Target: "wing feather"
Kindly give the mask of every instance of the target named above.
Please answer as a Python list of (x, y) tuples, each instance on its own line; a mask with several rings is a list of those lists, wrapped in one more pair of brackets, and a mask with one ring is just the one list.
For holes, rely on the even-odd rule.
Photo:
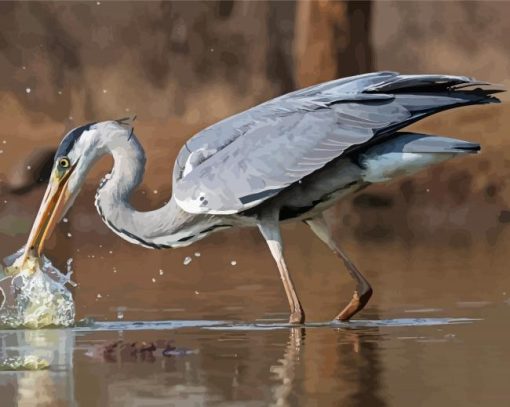
[(455, 91), (453, 87), (473, 82), (470, 78), (439, 75), (399, 75), (388, 71), (337, 80), (317, 85), (282, 96), (226, 119), (202, 131), (189, 140), (178, 155), (174, 169), (174, 197), (183, 210), (193, 213), (232, 214), (251, 208), (274, 196), (287, 187), (321, 168), (354, 147), (365, 144), (375, 137), (386, 136), (427, 115), (459, 105), (494, 102), (498, 100), (480, 89), (471, 91)]
[(369, 121), (362, 118), (357, 122), (352, 115), (336, 115), (332, 109), (319, 110), (303, 113), (298, 112), (280, 117), (279, 120), (266, 119), (257, 123), (243, 135), (205, 161), (178, 181), (174, 195), (180, 206), (187, 211), (195, 213), (235, 213), (254, 206), (307, 175), (315, 171), (342, 154), (348, 148), (354, 145), (363, 143), (372, 138), (376, 129), (382, 128), (399, 120), (403, 120), (411, 116), (407, 110), (400, 110), (399, 115), (394, 115), (395, 109), (389, 109), (386, 115), (375, 112), (382, 107), (366, 105), (364, 109), (375, 110)]

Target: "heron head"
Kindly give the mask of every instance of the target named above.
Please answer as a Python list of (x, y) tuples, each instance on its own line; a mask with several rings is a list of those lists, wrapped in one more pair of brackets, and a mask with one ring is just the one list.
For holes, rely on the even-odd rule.
[(105, 139), (109, 138), (110, 145), (112, 138), (125, 139), (131, 136), (132, 130), (131, 122), (125, 119), (120, 120), (90, 123), (74, 129), (67, 133), (63, 138), (56, 152), (49, 182), (31, 231), (25, 250), (25, 257), (30, 253), (38, 255), (42, 253), (45, 243), (51, 235), (56, 224), (61, 220), (72, 205), (79, 192), (88, 172), (96, 160), (107, 152)]

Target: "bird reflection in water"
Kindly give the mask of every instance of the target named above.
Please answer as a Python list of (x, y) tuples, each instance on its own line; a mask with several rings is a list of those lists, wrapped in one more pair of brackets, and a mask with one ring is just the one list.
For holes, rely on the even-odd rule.
[[(349, 405), (385, 405), (380, 396), (380, 378), (381, 374), (379, 356), (376, 344), (366, 339), (380, 334), (378, 327), (367, 327), (359, 329), (338, 328), (333, 331), (329, 329), (296, 327), (290, 329), (288, 341), (283, 354), (270, 368), (273, 378), (277, 383), (272, 386), (272, 405), (281, 406), (289, 406), (298, 403), (297, 394), (305, 394), (309, 400), (313, 400), (319, 404), (331, 402), (331, 398), (326, 394), (322, 394), (321, 389), (327, 388), (335, 394), (335, 401), (345, 401)], [(337, 337), (332, 342), (332, 333)], [(372, 389), (368, 393), (367, 388)]]
[(272, 390), (274, 404), (280, 406), (290, 405), (289, 404), (288, 398), (292, 391), (296, 372), (296, 366), (300, 361), (300, 353), (303, 346), (306, 332), (306, 328), (300, 328), (296, 327), (289, 330), (289, 339), (282, 358), (278, 359), (277, 364), (270, 366), (270, 371), (280, 383), (274, 386)]

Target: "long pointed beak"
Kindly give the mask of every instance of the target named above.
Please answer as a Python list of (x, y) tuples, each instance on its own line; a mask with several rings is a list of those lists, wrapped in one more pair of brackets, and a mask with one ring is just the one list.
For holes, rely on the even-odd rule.
[(59, 178), (52, 174), (50, 180), (37, 215), (31, 230), (25, 249), (23, 260), (25, 260), (30, 253), (40, 256), (43, 250), (45, 243), (52, 233), (56, 224), (60, 219), (70, 197), (69, 191), (67, 187), (69, 178), (76, 166), (72, 166), (63, 177)]

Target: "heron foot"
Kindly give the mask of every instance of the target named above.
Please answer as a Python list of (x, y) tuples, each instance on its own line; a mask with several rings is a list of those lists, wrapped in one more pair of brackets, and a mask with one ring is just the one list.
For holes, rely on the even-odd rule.
[(347, 321), (351, 319), (354, 315), (363, 309), (368, 302), (372, 295), (373, 291), (371, 287), (367, 287), (361, 295), (360, 295), (356, 289), (351, 300), (347, 306), (335, 317), (335, 320), (343, 321)]
[(305, 315), (303, 310), (301, 308), (300, 310), (296, 310), (292, 312), (289, 319), (289, 323), (292, 324), (301, 324), (305, 322)]

